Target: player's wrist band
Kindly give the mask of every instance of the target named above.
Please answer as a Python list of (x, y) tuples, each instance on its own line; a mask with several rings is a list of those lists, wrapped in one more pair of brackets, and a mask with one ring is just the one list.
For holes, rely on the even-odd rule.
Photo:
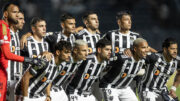
[(51, 97), (49, 95), (45, 96), (50, 98), (51, 101)]
[(171, 89), (175, 91), (176, 91), (176, 87), (174, 86), (172, 86)]

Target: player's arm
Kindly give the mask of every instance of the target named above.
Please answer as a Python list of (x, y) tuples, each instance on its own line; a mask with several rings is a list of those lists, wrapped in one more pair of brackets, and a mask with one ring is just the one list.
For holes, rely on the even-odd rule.
[(27, 38), (33, 35), (31, 34), (33, 33), (29, 32), (25, 34), (21, 37), (20, 44), (20, 48), (23, 49), (25, 44), (26, 47), (27, 45)]
[(84, 29), (84, 27), (82, 26), (80, 26), (76, 28), (75, 31), (77, 33)]
[(154, 53), (159, 52), (153, 48), (149, 46), (149, 48), (148, 46), (149, 52), (153, 52)]
[(10, 47), (9, 43), (1, 45), (1, 50), (4, 55), (4, 57), (8, 60), (9, 60), (15, 61), (22, 62), (24, 61), (24, 57), (16, 55), (12, 53), (11, 54)]
[(50, 92), (51, 86), (52, 84), (51, 83), (47, 86), (46, 91), (46, 100), (44, 101), (51, 101)]
[(10, 43), (1, 45), (1, 50), (7, 60), (10, 60), (15, 61), (28, 63), (38, 65), (38, 66), (41, 65), (41, 59), (33, 58), (19, 56), (12, 53), (11, 53), (9, 44)]
[(53, 45), (56, 44), (58, 37), (58, 36), (55, 32), (54, 34), (46, 36), (45, 39), (48, 43), (49, 45)]
[(174, 81), (173, 85), (170, 90), (170, 97), (171, 95), (174, 99), (175, 98), (177, 97), (176, 92), (176, 88), (179, 86), (180, 82), (180, 70), (178, 70), (176, 75)]

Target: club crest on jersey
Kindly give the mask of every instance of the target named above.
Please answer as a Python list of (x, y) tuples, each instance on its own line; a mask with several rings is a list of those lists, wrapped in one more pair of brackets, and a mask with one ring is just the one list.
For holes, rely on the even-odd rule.
[(121, 78), (125, 78), (127, 75), (127, 73), (123, 73), (121, 77)]
[(157, 76), (158, 74), (159, 76), (160, 70), (157, 69), (154, 74), (155, 75)]
[(120, 51), (119, 47), (115, 47), (115, 53), (118, 53)]
[(12, 52), (14, 53), (16, 49), (15, 46), (12, 46)]
[(62, 76), (66, 74), (66, 71), (63, 70), (60, 74), (61, 76), (62, 74)]
[(46, 82), (47, 80), (46, 76), (45, 78), (44, 76), (41, 80), (42, 82)]
[(87, 72), (84, 76), (84, 79), (89, 79), (90, 76)]
[(92, 48), (88, 48), (89, 55), (90, 54), (93, 52)]

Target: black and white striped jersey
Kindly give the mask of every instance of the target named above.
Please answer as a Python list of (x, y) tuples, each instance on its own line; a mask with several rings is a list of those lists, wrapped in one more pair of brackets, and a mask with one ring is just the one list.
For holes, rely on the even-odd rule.
[(145, 68), (146, 72), (142, 79), (140, 86), (141, 89), (140, 90), (144, 88), (149, 88), (149, 90), (153, 90), (157, 92), (161, 92), (164, 89), (166, 89), (166, 86), (165, 86), (170, 76), (178, 69), (180, 69), (180, 65), (179, 60), (175, 59), (171, 60), (173, 61), (167, 62), (166, 61), (162, 53), (155, 53), (157, 54), (152, 54), (147, 56), (146, 59), (146, 66)]
[(100, 74), (104, 68), (105, 68), (107, 63), (105, 62), (107, 61), (105, 61), (101, 63), (99, 63), (95, 55), (89, 55), (86, 60), (83, 61), (77, 68), (78, 68), (77, 71), (67, 87), (66, 91), (68, 92), (66, 93), (74, 92), (75, 88), (76, 89), (80, 91), (91, 91), (91, 87), (94, 82), (98, 79)]
[[(54, 56), (51, 61), (46, 63), (46, 65), (41, 68), (42, 69), (36, 70), (37, 74), (33, 76), (30, 80), (28, 90), (28, 97), (31, 98), (37, 98), (41, 96), (44, 96), (45, 93), (44, 92), (46, 88), (55, 78), (62, 69), (62, 65), (56, 66)], [(21, 94), (21, 90), (20, 89), (21, 83), (20, 83), (17, 88), (16, 90), (16, 94), (18, 95)], [(31, 70), (31, 67), (30, 68)]]
[(100, 39), (100, 34), (97, 33), (95, 34), (90, 33), (87, 29), (84, 29), (82, 30), (78, 33), (77, 33), (75, 37), (77, 38), (75, 39), (81, 39), (85, 41), (86, 43), (87, 41), (88, 46), (89, 54), (92, 54), (96, 52), (96, 44)]
[(106, 33), (104, 37), (111, 41), (112, 43), (112, 52), (114, 56), (115, 54), (113, 53), (122, 53), (126, 48), (130, 48), (133, 44), (133, 41), (137, 39), (136, 38), (140, 37), (141, 36), (137, 33), (131, 31), (130, 30), (128, 34), (122, 34), (119, 29), (115, 30), (109, 31), (107, 34)]
[[(75, 38), (74, 34), (70, 34), (70, 36), (68, 37), (61, 32), (48, 32), (46, 37), (45, 38), (46, 41), (51, 45), (50, 48), (51, 51), (54, 51), (54, 46), (57, 42), (62, 41), (66, 41), (70, 42), (73, 47), (74, 40), (75, 42)], [(49, 34), (50, 33), (52, 34)]]
[[(7, 69), (8, 76), (8, 80), (15, 80), (16, 78), (20, 78), (19, 77), (22, 72), (22, 68), (20, 67), (22, 67), (22, 63), (14, 61), (8, 60), (8, 65), (9, 67)], [(16, 32), (16, 33), (11, 30), (10, 31), (11, 39), (10, 44), (10, 48), (11, 52), (17, 55), (20, 55), (20, 48), (19, 35), (19, 31)]]
[(44, 39), (40, 42), (34, 39), (33, 36), (29, 36), (31, 37), (28, 37), (27, 42), (27, 47), (25, 47), (22, 51), (21, 49), (21, 54), (24, 56), (33, 57), (31, 58), (36, 57), (39, 55), (43, 52), (45, 51), (49, 51), (49, 44), (45, 41), (44, 40)]
[[(27, 47), (24, 47), (23, 51), (22, 49), (21, 51), (21, 55), (23, 56), (32, 57), (30, 58), (35, 58), (39, 55), (45, 51), (49, 51), (49, 46), (47, 42), (43, 39), (42, 42), (39, 42), (32, 37), (34, 36), (30, 36), (29, 38), (28, 36), (27, 43)], [(29, 65), (25, 64), (23, 64), (23, 68), (24, 70), (23, 71), (27, 69)]]
[(74, 75), (76, 70), (77, 70), (77, 68), (81, 63), (83, 61), (80, 61), (76, 63), (70, 62), (65, 62), (61, 63), (62, 67), (62, 70), (61, 71), (54, 80), (52, 84), (54, 85), (51, 87), (55, 87), (55, 88), (59, 87), (63, 84), (69, 79), (73, 76), (71, 75)]
[(145, 59), (140, 59), (139, 61), (135, 61), (133, 57), (128, 57), (122, 54), (117, 53), (116, 56), (113, 57), (114, 60), (109, 63), (111, 64), (109, 64), (111, 67), (109, 71), (104, 75), (100, 81), (100, 85), (99, 83), (100, 88), (104, 88), (108, 85), (111, 85), (112, 88), (121, 88), (129, 86), (129, 85), (137, 74), (140, 69), (141, 69), (145, 62)]

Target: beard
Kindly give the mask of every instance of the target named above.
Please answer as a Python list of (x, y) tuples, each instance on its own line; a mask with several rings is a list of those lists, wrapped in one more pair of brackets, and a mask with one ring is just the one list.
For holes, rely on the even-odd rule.
[(8, 21), (13, 24), (18, 24), (18, 20), (11, 18), (13, 17), (8, 17)]

